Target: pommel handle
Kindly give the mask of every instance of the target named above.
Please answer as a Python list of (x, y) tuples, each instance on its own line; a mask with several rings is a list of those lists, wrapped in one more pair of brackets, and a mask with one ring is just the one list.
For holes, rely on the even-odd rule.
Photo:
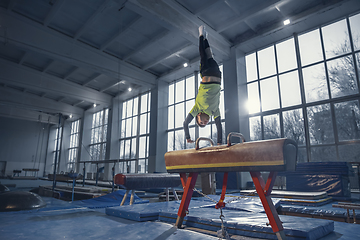
[(199, 137), (196, 141), (195, 145), (195, 149), (198, 150), (199, 148), (199, 144), (200, 140), (205, 140), (211, 143), (211, 146), (214, 146), (214, 143), (212, 139), (203, 137)]
[(244, 137), (241, 133), (232, 132), (228, 134), (227, 139), (227, 145), (228, 147), (231, 146), (231, 137), (234, 136), (241, 138), (243, 144), (245, 142), (245, 138)]

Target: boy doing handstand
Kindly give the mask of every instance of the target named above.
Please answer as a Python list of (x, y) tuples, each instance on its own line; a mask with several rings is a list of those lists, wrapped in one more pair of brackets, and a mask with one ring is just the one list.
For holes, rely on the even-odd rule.
[(189, 124), (195, 116), (197, 125), (200, 127), (205, 127), (208, 123), (210, 119), (210, 115), (214, 117), (215, 123), (217, 130), (217, 142), (219, 146), (222, 142), (222, 129), (220, 111), (219, 109), (221, 84), (221, 72), (218, 65), (214, 59), (207, 39), (206, 38), (205, 26), (199, 26), (199, 51), (201, 59), (200, 62), (200, 71), (201, 81), (195, 101), (195, 104), (183, 123), (186, 138), (188, 143), (194, 142), (191, 138), (189, 132)]

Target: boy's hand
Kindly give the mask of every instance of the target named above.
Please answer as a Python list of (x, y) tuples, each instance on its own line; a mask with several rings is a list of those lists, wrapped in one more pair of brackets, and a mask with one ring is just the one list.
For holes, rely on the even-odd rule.
[(194, 143), (194, 142), (190, 137), (188, 140), (187, 138), (187, 143)]

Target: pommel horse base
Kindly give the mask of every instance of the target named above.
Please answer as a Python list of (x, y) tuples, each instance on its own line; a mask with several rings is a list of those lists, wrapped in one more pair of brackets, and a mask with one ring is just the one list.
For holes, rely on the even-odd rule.
[[(286, 239), (283, 227), (270, 196), (275, 180), (278, 171), (295, 171), (297, 152), (297, 145), (294, 141), (284, 138), (269, 140), (249, 142), (245, 142), (244, 137), (239, 133), (230, 133), (227, 138), (227, 145), (215, 146), (212, 140), (207, 138), (200, 138), (196, 140), (195, 149), (190, 149), (168, 152), (165, 155), (165, 160), (166, 168), (169, 173), (179, 173), (184, 190), (177, 216), (176, 227), (181, 228), (182, 224), (190, 203), (197, 177), (199, 172), (225, 172), (224, 177), (222, 191), (220, 199), (214, 208), (222, 208), (226, 206), (224, 201), (226, 190), (228, 172), (232, 171), (239, 172), (244, 172), (249, 171), (273, 231), (276, 235), (278, 239)], [(212, 147), (199, 148), (199, 143), (202, 139), (211, 142)], [(233, 136), (242, 138), (242, 143), (232, 145), (230, 140)], [(260, 171), (265, 171), (270, 172), (266, 184), (263, 178)]]
[(169, 201), (169, 188), (171, 188), (173, 192), (175, 199), (178, 200), (178, 197), (174, 188), (180, 185), (180, 179), (178, 175), (171, 174), (165, 173), (152, 173), (148, 174), (116, 174), (114, 178), (114, 183), (123, 187), (127, 190), (121, 202), (120, 206), (124, 205), (126, 199), (131, 189), (130, 205), (133, 205), (134, 199), (135, 189), (141, 189), (162, 188), (166, 188), (166, 201)]

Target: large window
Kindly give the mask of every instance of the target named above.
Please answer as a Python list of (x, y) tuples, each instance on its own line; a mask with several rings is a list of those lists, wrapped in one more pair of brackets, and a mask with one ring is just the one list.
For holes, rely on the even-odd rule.
[(79, 124), (80, 126), (80, 120), (76, 120), (78, 121), (74, 121), (71, 123), (70, 142), (69, 153), (68, 157), (67, 170), (69, 173), (72, 169), (75, 173), (76, 171), (76, 162), (78, 154), (79, 148), (79, 135), (80, 129)]
[[(195, 82), (195, 76), (193, 75), (175, 81), (169, 85), (168, 114), (168, 128), (167, 132), (168, 142), (168, 151), (179, 150), (181, 149), (194, 148), (194, 143), (190, 144), (186, 142), (183, 126), (183, 123), (186, 117), (194, 105), (197, 92), (201, 79), (199, 73)], [(193, 141), (194, 140), (199, 137), (204, 137), (211, 138), (216, 144), (217, 140), (217, 133), (215, 123), (212, 116), (210, 123), (206, 127), (202, 128), (195, 127), (195, 119), (190, 123), (189, 128), (190, 135)], [(225, 134), (224, 121), (224, 103), (223, 86), (221, 83), (220, 104), (220, 113), (222, 118), (223, 132), (223, 139), (225, 139), (224, 134)], [(200, 147), (208, 145), (208, 142), (200, 142)], [(220, 70), (222, 71), (222, 66), (220, 66)]]
[(109, 109), (105, 109), (100, 111), (93, 114), (92, 124), (91, 135), (90, 154), (92, 162), (93, 161), (103, 160), (105, 159), (106, 147), (107, 134), (108, 122), (108, 115)]
[(150, 124), (150, 99), (151, 95), (149, 92), (126, 101), (122, 105), (121, 131), (120, 142), (120, 172), (125, 173), (144, 173), (148, 172), (149, 141)]
[(305, 33), (300, 34), (250, 54), (246, 56), (247, 85), (250, 132), (251, 140), (268, 139), (282, 137), (287, 137), (296, 141), (299, 147), (299, 162), (314, 161), (337, 161), (360, 162), (360, 119), (359, 96), (360, 42), (360, 13)]
[[(55, 165), (56, 158), (59, 159), (60, 150), (61, 148), (60, 144), (61, 144), (62, 131), (62, 127), (57, 127), (56, 130), (54, 142), (54, 148), (53, 155), (52, 168), (51, 173), (53, 173)], [(57, 163), (58, 165), (58, 160)]]

